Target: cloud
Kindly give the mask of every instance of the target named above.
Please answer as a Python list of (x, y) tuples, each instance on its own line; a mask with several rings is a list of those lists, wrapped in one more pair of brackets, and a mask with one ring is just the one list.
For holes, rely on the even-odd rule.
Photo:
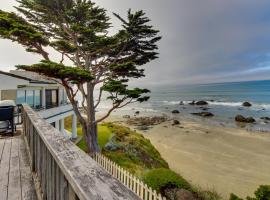
[[(107, 9), (109, 13), (116, 12), (123, 16), (126, 15), (126, 11), (130, 8), (134, 10), (143, 9), (152, 20), (152, 24), (161, 31), (163, 38), (160, 44), (160, 58), (151, 63), (146, 65), (146, 78), (139, 83), (145, 85), (152, 84), (166, 84), (199, 83), (262, 79), (270, 79), (270, 68), (265, 64), (269, 62), (270, 44), (270, 1), (266, 0), (255, 1), (253, 0), (206, 0), (202, 1), (196, 0), (135, 0), (116, 0), (112, 1), (104, 0), (97, 0), (97, 4)], [(5, 66), (10, 66), (23, 62), (34, 62), (34, 57), (25, 57), (20, 48), (7, 47), (7, 43), (0, 42), (0, 51), (6, 53), (0, 56), (0, 60), (4, 60)], [(114, 31), (121, 26), (116, 19), (112, 17), (113, 24), (116, 24), (116, 29), (111, 29)], [(1, 8), (5, 10), (6, 4), (3, 0), (0, 0)], [(14, 54), (18, 55), (18, 59), (11, 59)], [(10, 0), (7, 9), (10, 9), (12, 4)]]

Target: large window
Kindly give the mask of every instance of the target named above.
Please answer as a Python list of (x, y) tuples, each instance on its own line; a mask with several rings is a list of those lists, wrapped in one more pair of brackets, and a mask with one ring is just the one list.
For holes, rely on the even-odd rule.
[(59, 96), (60, 104), (64, 104), (64, 91), (61, 89), (59, 89)]
[(34, 94), (35, 102), (34, 100), (35, 108), (40, 108), (41, 106), (41, 90), (36, 90), (35, 89)]
[(50, 108), (58, 106), (58, 90), (53, 89), (49, 89), (47, 90), (46, 91), (46, 108)]
[(18, 104), (22, 104), (26, 102), (26, 91), (24, 90), (18, 90), (17, 93), (16, 103)]
[(32, 90), (26, 90), (26, 103), (29, 105), (33, 107), (34, 105), (34, 91)]

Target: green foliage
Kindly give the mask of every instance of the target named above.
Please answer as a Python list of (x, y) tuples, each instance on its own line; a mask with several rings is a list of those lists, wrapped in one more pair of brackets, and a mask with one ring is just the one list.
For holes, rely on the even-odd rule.
[[(256, 197), (247, 197), (246, 200), (270, 200), (270, 185), (262, 185), (254, 192), (255, 196)], [(231, 194), (230, 196), (230, 200), (244, 200), (240, 198), (234, 194)]]
[(150, 140), (146, 139), (143, 135), (135, 132), (126, 127), (110, 123), (107, 123), (108, 128), (112, 131), (113, 135), (110, 141), (120, 147), (117, 151), (108, 151), (104, 149), (103, 153), (108, 157), (114, 161), (121, 166), (140, 177), (144, 172), (150, 169), (157, 168), (168, 168), (167, 162), (162, 158), (160, 154), (156, 149), (151, 143)]
[[(158, 36), (159, 31), (155, 29), (149, 24), (150, 20), (143, 11), (133, 12), (129, 9), (126, 20), (117, 14), (113, 14), (122, 22), (122, 28), (115, 34), (108, 34), (111, 26), (110, 19), (107, 15), (106, 10), (98, 6), (90, 0), (83, 1), (67, 0), (17, 0), (20, 5), (16, 8), (20, 13), (24, 15), (24, 18), (19, 17), (13, 13), (2, 13), (2, 18), (7, 20), (2, 22), (2, 36), (27, 46), (28, 51), (39, 53), (48, 61), (49, 57), (43, 49), (43, 46), (51, 46), (57, 51), (61, 53), (63, 58), (68, 58), (78, 68), (90, 71), (93, 79), (89, 78), (85, 71), (80, 70), (76, 71), (72, 68), (67, 67), (57, 63), (50, 61), (46, 63), (43, 61), (35, 65), (29, 66), (19, 66), (20, 69), (37, 72), (47, 76), (71, 82), (78, 85), (84, 82), (90, 82), (94, 85), (101, 82), (104, 86), (102, 89), (110, 94), (109, 99), (111, 99), (115, 108), (119, 108), (133, 102), (143, 102), (148, 100), (150, 96), (143, 96), (150, 90), (137, 88), (129, 89), (127, 83), (129, 79), (145, 77), (144, 70), (138, 67), (158, 58), (157, 43), (162, 37)], [(8, 26), (4, 25), (8, 22)]]
[[(111, 131), (106, 125), (102, 124), (98, 126), (98, 143), (101, 149), (105, 148), (104, 147), (109, 141), (112, 136), (112, 132)], [(67, 117), (66, 119), (65, 117), (65, 128), (69, 131), (73, 130), (72, 129), (72, 119), (71, 117)], [(85, 141), (85, 140), (82, 139), (77, 145), (79, 148), (86, 152), (88, 152), (87, 145)], [(80, 124), (78, 122), (77, 125), (77, 133), (79, 137), (83, 137), (82, 128)]]
[(146, 173), (143, 177), (144, 182), (149, 186), (159, 192), (163, 192), (165, 188), (175, 188), (190, 189), (190, 186), (188, 182), (183, 178), (179, 175), (172, 171), (172, 170), (164, 168), (158, 168), (156, 169), (150, 170), (150, 171)]
[(24, 46), (25, 46), (27, 51), (38, 53), (41, 53), (41, 47), (49, 45), (49, 41), (48, 40), (36, 26), (34, 26), (21, 17), (17, 16), (15, 13), (11, 13), (0, 10), (0, 38), (9, 39), (13, 41), (15, 41)]
[(90, 72), (89, 71), (74, 67), (67, 66), (53, 62), (45, 60), (42, 60), (40, 63), (28, 66), (29, 65), (17, 65), (16, 67), (19, 69), (23, 69), (23, 70), (36, 72), (40, 74), (45, 76), (68, 81), (72, 83), (82, 83), (90, 81), (93, 79)]
[(191, 191), (192, 189), (192, 191), (198, 199), (205, 200), (223, 200), (223, 199), (220, 194), (215, 191), (213, 187), (213, 189), (210, 189), (206, 190), (201, 188), (197, 186), (192, 186)]
[[(110, 80), (106, 82), (102, 88), (102, 89), (110, 94), (111, 95), (106, 98), (113, 100), (112, 101), (116, 103), (121, 103), (123, 100), (128, 99), (136, 99), (136, 101), (141, 103), (148, 100), (149, 98), (149, 96), (144, 96), (144, 94), (151, 92), (147, 89), (142, 89), (138, 88), (130, 89), (126, 88), (129, 86), (126, 84), (124, 84), (125, 80), (117, 81), (119, 80)], [(119, 96), (123, 96), (123, 98), (119, 100)]]

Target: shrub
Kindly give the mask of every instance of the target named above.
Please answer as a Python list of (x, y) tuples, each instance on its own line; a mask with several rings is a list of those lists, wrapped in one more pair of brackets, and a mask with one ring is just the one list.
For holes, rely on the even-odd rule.
[[(255, 194), (255, 198), (251, 197), (247, 197), (246, 200), (270, 200), (270, 185), (262, 185), (253, 193)], [(231, 194), (230, 199), (231, 200), (244, 200), (240, 198), (234, 194)]]
[(190, 189), (190, 186), (188, 182), (183, 178), (182, 177), (171, 170), (166, 168), (156, 168), (158, 169), (153, 169), (144, 174), (143, 179), (146, 184), (157, 191), (163, 193), (165, 189), (170, 188), (175, 188)]
[[(201, 187), (197, 186), (192, 186), (192, 190), (195, 195), (196, 195), (197, 199), (204, 200), (223, 200), (223, 199), (219, 193), (213, 188), (209, 189), (205, 190), (207, 189), (202, 189)], [(234, 200), (236, 200), (235, 198)]]

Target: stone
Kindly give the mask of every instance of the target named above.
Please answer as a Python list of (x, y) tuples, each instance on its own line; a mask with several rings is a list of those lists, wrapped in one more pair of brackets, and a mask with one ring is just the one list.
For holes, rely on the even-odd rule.
[(173, 127), (175, 125), (179, 125), (181, 123), (177, 120), (173, 120), (173, 125), (172, 123)]
[(259, 119), (270, 121), (270, 117), (262, 117)]
[(257, 121), (252, 117), (249, 117), (247, 118), (246, 119), (246, 123), (253, 123)]
[(197, 113), (191, 113), (191, 114), (203, 117), (212, 117), (215, 115), (213, 113), (209, 112), (201, 112)]
[(138, 115), (140, 114), (140, 111), (136, 111), (135, 114)]
[(130, 119), (132, 117), (129, 115), (124, 115), (123, 118), (126, 119)]
[(257, 121), (252, 117), (249, 117), (245, 118), (245, 117), (241, 115), (237, 115), (235, 118), (236, 123), (237, 122), (246, 123), (253, 123)]
[(184, 105), (184, 102), (182, 101), (180, 101), (179, 105)]
[(195, 105), (195, 101), (193, 99), (193, 101), (188, 104), (190, 105)]
[(248, 102), (244, 102), (242, 105), (242, 106), (247, 107), (251, 107), (252, 105), (252, 104)]
[(207, 105), (209, 104), (205, 101), (200, 101), (196, 102), (196, 105)]
[(245, 117), (241, 115), (237, 115), (235, 118), (235, 121), (238, 122), (244, 122), (245, 123), (246, 122), (246, 118)]
[(204, 107), (200, 107), (200, 109), (202, 109), (203, 111), (207, 111), (211, 108)]
[(172, 113), (175, 114), (179, 114), (180, 113), (179, 110), (173, 110)]
[(144, 125), (142, 126), (138, 126), (137, 129), (143, 131), (149, 130), (149, 126)]

